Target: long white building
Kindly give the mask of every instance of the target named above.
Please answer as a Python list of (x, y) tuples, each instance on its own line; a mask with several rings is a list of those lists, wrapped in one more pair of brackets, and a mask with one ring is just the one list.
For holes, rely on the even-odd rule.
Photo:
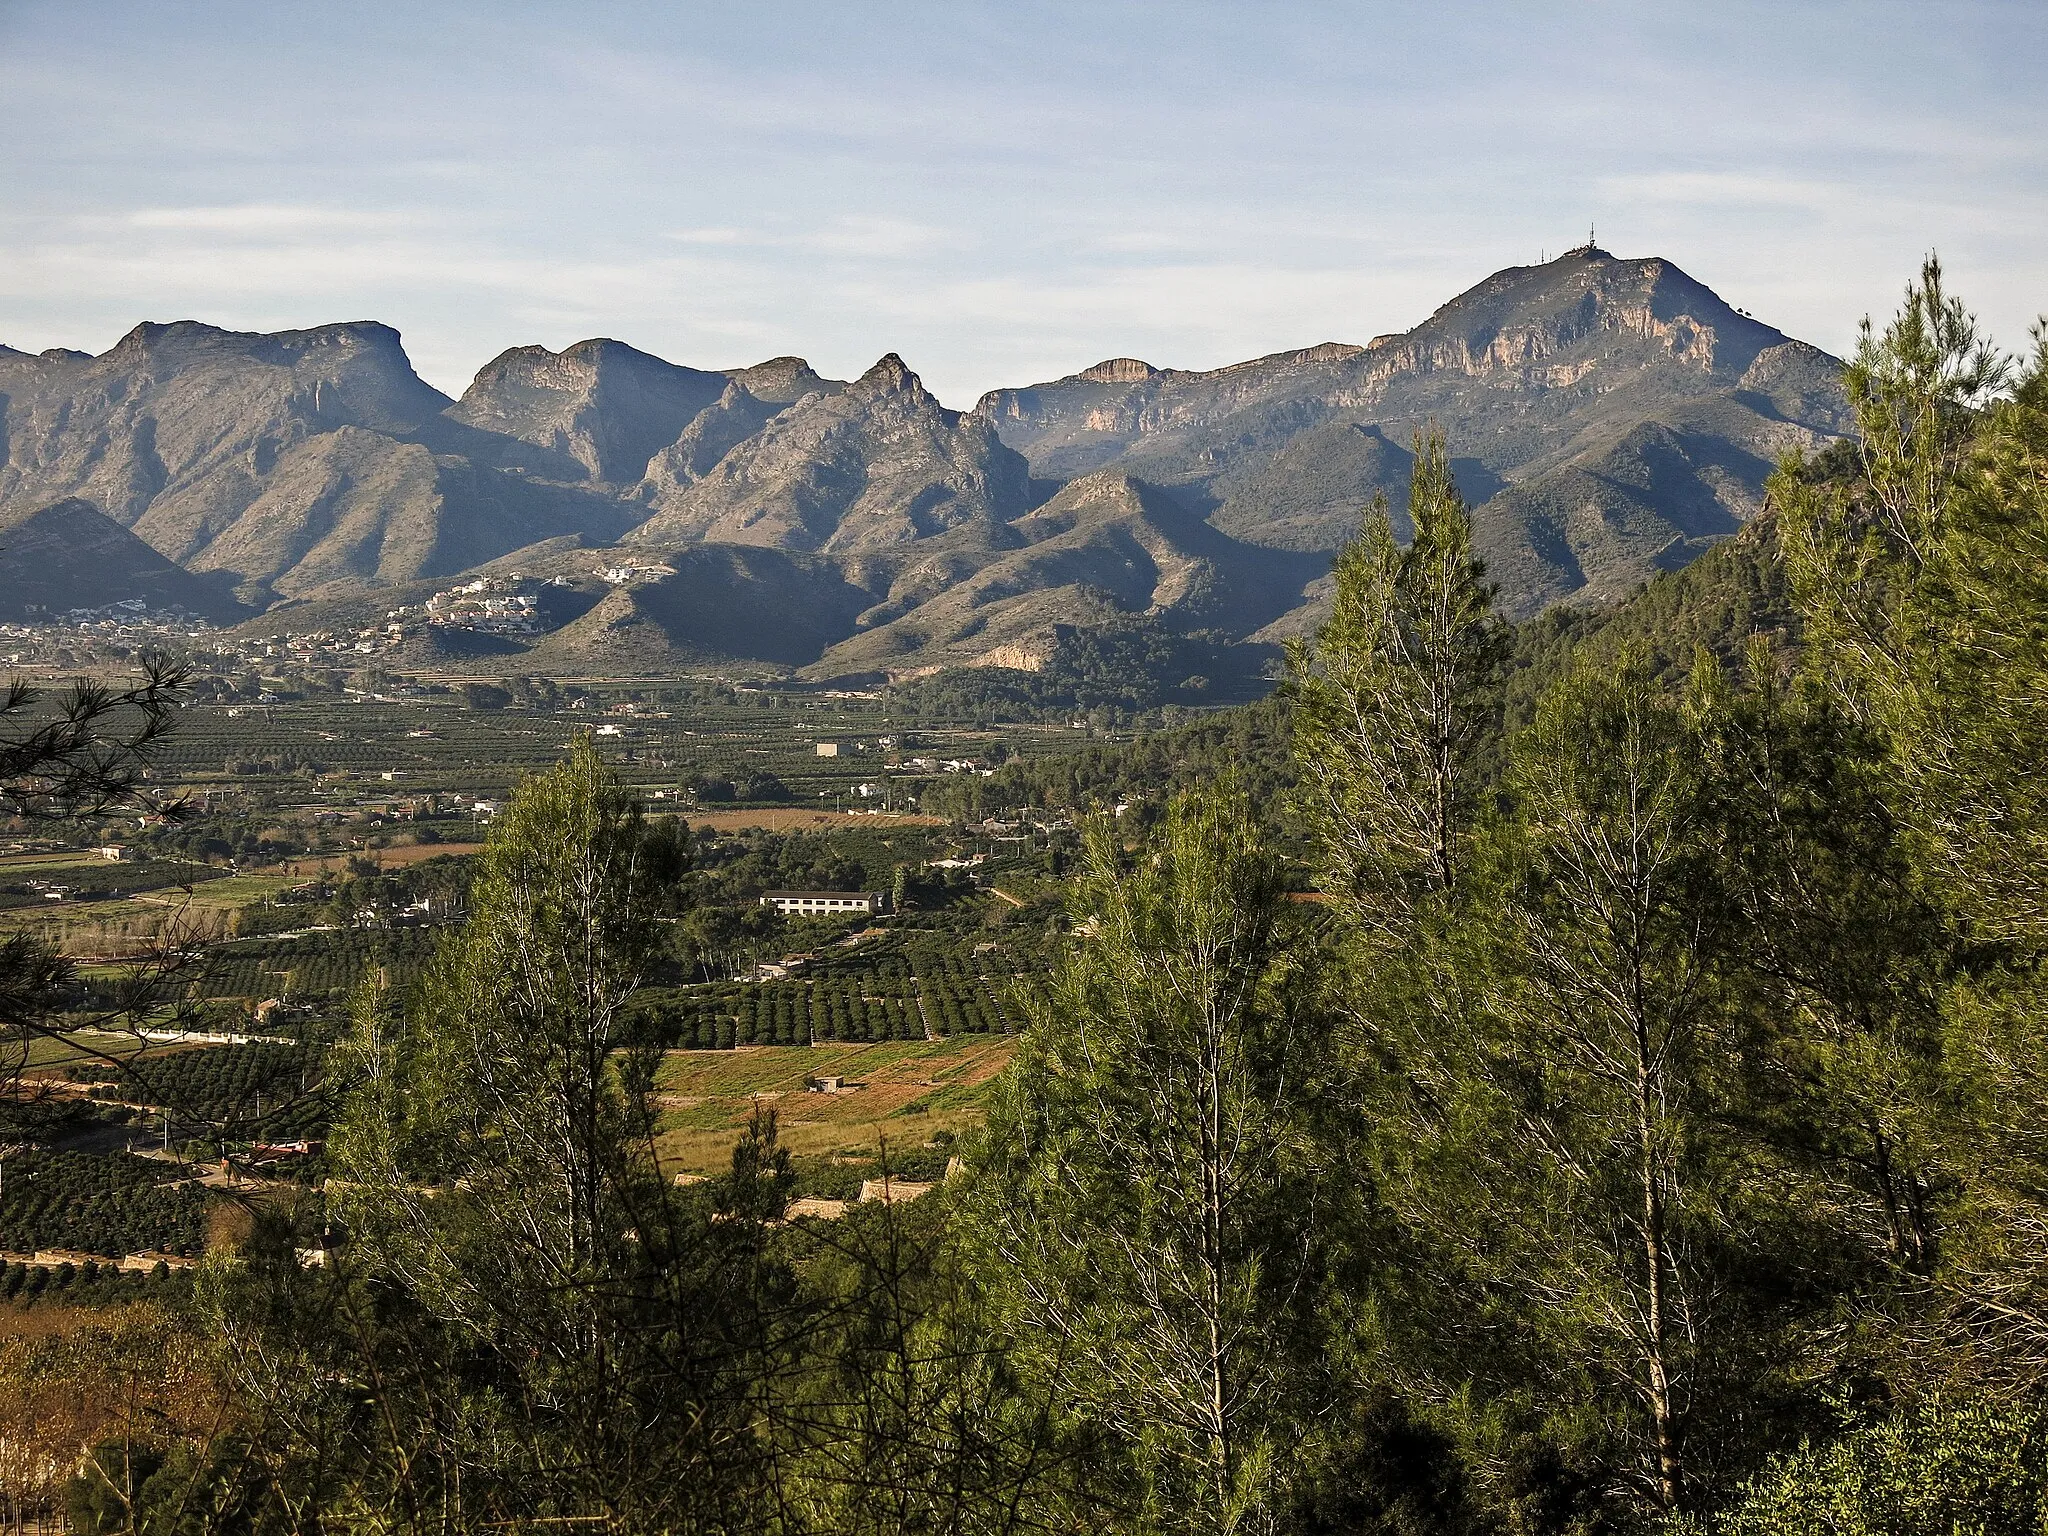
[(831, 891), (820, 892), (770, 891), (759, 897), (759, 904), (765, 907), (771, 906), (787, 916), (831, 916), (880, 913), (888, 909), (888, 899), (884, 893)]

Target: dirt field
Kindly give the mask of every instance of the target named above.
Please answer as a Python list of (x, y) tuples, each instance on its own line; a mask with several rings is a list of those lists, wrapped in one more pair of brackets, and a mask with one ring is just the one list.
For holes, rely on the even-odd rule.
[(893, 825), (912, 826), (944, 826), (944, 818), (905, 813), (873, 814), (797, 809), (770, 809), (687, 813), (684, 818), (691, 826), (725, 830), (759, 828), (771, 831), (782, 831), (862, 828), (877, 829)]
[(368, 857), (388, 868), (405, 866), (443, 855), (458, 856), (479, 853), (485, 844), (444, 842), (357, 850), (316, 857), (310, 856), (291, 860), (277, 867), (282, 873), (309, 878), (325, 871), (343, 868), (351, 857), (360, 856)]
[[(881, 1140), (921, 1146), (937, 1130), (959, 1131), (981, 1120), (987, 1087), (1009, 1062), (1015, 1042), (1009, 1037), (977, 1035), (933, 1041), (752, 1047), (723, 1051), (669, 1051), (655, 1080), (663, 1121), (658, 1144), (663, 1164), (675, 1171), (712, 1174), (729, 1168), (731, 1150), (756, 1105), (777, 1111), (780, 1141), (796, 1153), (872, 1152)], [(849, 1089), (832, 1094), (805, 1091), (806, 1078), (841, 1077)]]

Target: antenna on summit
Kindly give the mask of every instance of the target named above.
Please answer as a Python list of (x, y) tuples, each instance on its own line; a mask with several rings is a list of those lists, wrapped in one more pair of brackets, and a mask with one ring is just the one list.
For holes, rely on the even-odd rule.
[(1597, 243), (1594, 224), (1589, 221), (1589, 231), (1587, 244), (1589, 248), (1595, 247)]

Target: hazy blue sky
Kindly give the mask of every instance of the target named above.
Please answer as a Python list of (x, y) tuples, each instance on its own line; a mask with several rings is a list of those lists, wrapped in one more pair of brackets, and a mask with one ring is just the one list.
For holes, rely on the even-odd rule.
[(451, 393), (503, 346), (610, 334), (677, 361), (728, 367), (791, 351), (842, 377), (897, 349), (949, 404), (1123, 354), (1188, 368), (1407, 327), (1488, 272), (1578, 243), (1590, 223), (1617, 254), (1664, 254), (1760, 318), (1839, 351), (1865, 311), (1887, 311), (1924, 250), (1938, 246), (1965, 295), (2012, 346), (2048, 299), (2048, 3), (2004, 3), (1620, 3), (913, 4), (866, 0), (643, 4), (326, 0), (319, 4), (0, 0), (0, 342), (103, 350), (139, 319), (193, 318), (253, 330), (374, 316), (400, 328), (420, 372)]

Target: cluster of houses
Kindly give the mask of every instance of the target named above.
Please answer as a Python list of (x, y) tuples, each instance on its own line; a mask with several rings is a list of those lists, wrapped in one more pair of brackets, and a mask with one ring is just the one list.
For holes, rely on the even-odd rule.
[(133, 648), (162, 643), (167, 639), (194, 640), (211, 630), (209, 622), (178, 607), (152, 610), (143, 599), (129, 599), (96, 608), (76, 608), (22, 622), (0, 623), (0, 643), (13, 642), (13, 648), (0, 653), (0, 662), (15, 665), (47, 661), (58, 647), (75, 645), (82, 639), (91, 644)]
[[(430, 596), (422, 606), (425, 624), (433, 627), (515, 635), (539, 633), (543, 626), (539, 608), (541, 584), (516, 575), (480, 577)], [(401, 607), (386, 616), (401, 627), (410, 610)], [(553, 581), (566, 586), (566, 579), (558, 577)]]

